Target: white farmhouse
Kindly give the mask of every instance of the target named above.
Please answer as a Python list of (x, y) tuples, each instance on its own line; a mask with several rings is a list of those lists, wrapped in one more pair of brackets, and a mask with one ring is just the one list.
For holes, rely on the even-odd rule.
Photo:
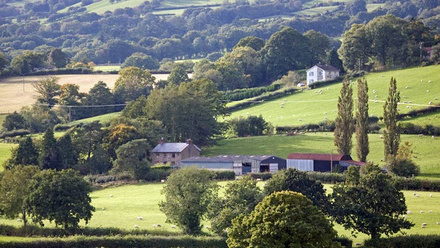
[(338, 77), (339, 77), (339, 69), (336, 68), (330, 65), (329, 65), (318, 64), (307, 70), (307, 86), (309, 86), (317, 82), (321, 81), (325, 81), (332, 80)]

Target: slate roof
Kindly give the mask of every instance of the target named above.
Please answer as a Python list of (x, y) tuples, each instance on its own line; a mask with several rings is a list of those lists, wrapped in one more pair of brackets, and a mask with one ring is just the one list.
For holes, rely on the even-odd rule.
[(182, 162), (220, 162), (218, 163), (225, 162), (223, 163), (231, 162), (231, 163), (238, 160), (247, 160), (254, 159), (258, 161), (260, 161), (264, 160), (273, 156), (274, 155), (218, 155), (220, 156), (210, 157), (192, 157), (185, 159), (182, 160)]
[[(159, 144), (151, 151), (154, 153), (175, 153), (182, 152), (185, 148), (189, 146), (190, 144), (186, 143), (161, 143), (163, 144)], [(195, 145), (191, 144), (191, 145), (193, 145), (197, 150), (201, 151), (201, 149)]]
[(332, 154), (326, 154), (306, 153), (291, 153), (290, 155), (289, 153), (288, 159), (310, 160), (330, 161), (332, 160), (335, 161), (347, 160), (351, 160), (353, 159), (349, 156), (348, 155), (336, 154), (330, 155)]
[[(316, 66), (326, 71), (338, 71), (340, 70), (330, 65), (324, 64), (317, 64), (314, 66)], [(313, 68), (312, 66), (309, 70)]]

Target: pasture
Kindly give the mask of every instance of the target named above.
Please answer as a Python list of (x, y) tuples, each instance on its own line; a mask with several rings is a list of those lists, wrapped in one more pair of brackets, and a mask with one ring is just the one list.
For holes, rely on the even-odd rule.
[[(307, 133), (303, 135), (286, 136), (282, 135), (263, 136), (239, 138), (220, 140), (217, 145), (210, 147), (202, 148), (202, 156), (214, 156), (227, 154), (254, 155), (273, 155), (285, 158), (291, 153), (329, 153), (337, 154), (337, 150), (334, 144), (334, 138), (333, 133)], [(401, 135), (401, 144), (407, 141), (413, 144), (414, 156), (413, 161), (421, 167), (421, 177), (433, 179), (440, 179), (440, 163), (437, 152), (440, 147), (440, 137), (433, 138), (429, 136), (405, 135)], [(378, 134), (369, 134), (370, 152), (367, 159), (382, 166), (386, 165), (381, 161), (383, 158), (383, 141)], [(355, 135), (353, 135), (353, 143), (352, 156), (356, 161), (356, 144)]]
[[(327, 120), (334, 120), (337, 114), (337, 100), (340, 94), (341, 83), (336, 83), (331, 85), (309, 90), (305, 89), (302, 91), (285, 97), (270, 101), (257, 104), (251, 107), (239, 110), (232, 113), (229, 118), (235, 118), (240, 116), (257, 115), (261, 115), (274, 126), (295, 126), (313, 123), (314, 124)], [(375, 73), (371, 73), (365, 76), (368, 82), (369, 92), (369, 114), (378, 117), (383, 115), (383, 105), (388, 96), (389, 81), (391, 77), (396, 77), (398, 90), (400, 92), (401, 100), (399, 106), (399, 113), (407, 113), (412, 110), (419, 109), (438, 104), (440, 104), (440, 76), (438, 73), (440, 65), (418, 68), (414, 68)], [(357, 89), (356, 84), (356, 79), (352, 79), (353, 85), (353, 89), (354, 105), (356, 106)]]
[(7, 143), (4, 143), (0, 142), (0, 171), (3, 171), (3, 166), (2, 166), (7, 159), (11, 156), (11, 149), (19, 145), (15, 144)]
[[(160, 183), (128, 185), (95, 191), (91, 193), (92, 204), (96, 209), (91, 220), (87, 226), (94, 227), (115, 227), (128, 230), (134, 230), (134, 225), (138, 225), (140, 229), (155, 230), (161, 230), (173, 232), (179, 232), (179, 229), (173, 229), (169, 223), (165, 223), (166, 217), (159, 209), (158, 203), (164, 199), (160, 192), (164, 185)], [(413, 191), (404, 191), (408, 208), (413, 213), (406, 215), (408, 219), (416, 225), (405, 233), (409, 234), (439, 234), (440, 226), (435, 223), (440, 220), (440, 209), (437, 204), (440, 202), (440, 193), (432, 191), (433, 197), (429, 197), (430, 192), (418, 192), (420, 197), (413, 197)], [(339, 235), (343, 235), (352, 239), (356, 242), (362, 242), (367, 236), (361, 234), (356, 238), (352, 237), (349, 230), (345, 230), (341, 226), (337, 225), (335, 227)], [(13, 220), (0, 219), (0, 223), (18, 226), (23, 224)], [(324, 185), (330, 194), (332, 185)], [(421, 223), (427, 223), (426, 228), (421, 228)], [(153, 227), (153, 224), (161, 224), (161, 227)], [(228, 182), (220, 182), (222, 186)], [(210, 233), (207, 229), (203, 228), (205, 232)], [(141, 217), (144, 219), (140, 220), (136, 217)], [(258, 183), (261, 188), (263, 183)], [(419, 213), (421, 209), (424, 213)], [(434, 212), (429, 213), (430, 209)], [(203, 224), (209, 224), (207, 221)]]
[[(23, 107), (32, 105), (36, 100), (37, 94), (34, 89), (33, 84), (43, 79), (47, 78), (47, 76), (27, 76), (23, 77), (12, 77), (0, 79), (0, 113), (11, 113), (14, 111), (18, 111)], [(58, 75), (55, 77), (59, 78), (59, 84), (77, 84), (80, 88), (80, 92), (87, 92), (99, 81), (105, 82), (110, 89), (112, 89), (119, 75), (115, 74), (73, 74), (71, 75)], [(158, 80), (165, 80), (168, 76), (168, 74), (152, 74)]]

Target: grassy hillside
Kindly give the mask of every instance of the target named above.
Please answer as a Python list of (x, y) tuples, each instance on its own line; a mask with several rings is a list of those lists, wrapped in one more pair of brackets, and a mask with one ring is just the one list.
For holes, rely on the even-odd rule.
[[(178, 232), (179, 230), (171, 228), (171, 224), (165, 223), (166, 216), (159, 210), (158, 203), (165, 198), (159, 193), (165, 184), (150, 184), (128, 185), (91, 192), (92, 204), (96, 209), (88, 226), (93, 227), (115, 227), (132, 230), (134, 229), (134, 225), (138, 225), (140, 229), (147, 229), (151, 230), (160, 228), (153, 228), (152, 224), (161, 224), (160, 229), (172, 232)], [(433, 198), (429, 197), (430, 192), (419, 192), (419, 198), (413, 196), (414, 191), (404, 191), (408, 208), (414, 213), (407, 216), (408, 219), (415, 223), (415, 227), (406, 232), (409, 234), (438, 234), (438, 226), (434, 223), (440, 219), (440, 212), (437, 207), (440, 196), (439, 192), (433, 192)], [(335, 228), (339, 234), (352, 238), (357, 242), (361, 242), (367, 237), (360, 234), (357, 238), (351, 237), (350, 232), (337, 225)], [(18, 226), (23, 224), (14, 220), (10, 220), (0, 219), (0, 223)], [(331, 191), (331, 185), (324, 185), (330, 193)], [(427, 223), (426, 228), (420, 228), (421, 223)], [(143, 217), (143, 220), (138, 220), (137, 217)], [(434, 213), (427, 213), (432, 209)], [(209, 232), (206, 228), (202, 229), (206, 232)], [(225, 185), (226, 181), (219, 184)], [(261, 188), (263, 183), (258, 183)], [(425, 213), (420, 213), (421, 209)], [(1, 236), (0, 240), (4, 240)]]
[[(290, 126), (321, 122), (325, 120), (335, 120), (337, 109), (337, 101), (342, 83), (338, 83), (329, 86), (311, 90), (307, 90), (279, 99), (255, 105), (255, 106), (237, 111), (231, 114), (230, 118), (249, 115), (262, 115), (269, 122), (276, 126)], [(440, 104), (440, 78), (438, 72), (440, 69), (440, 65), (420, 68), (414, 68), (368, 74), (366, 77), (369, 86), (370, 106), (370, 115), (379, 116), (383, 116), (383, 106), (388, 94), (389, 81), (392, 76), (396, 78), (401, 97), (401, 103), (399, 106), (400, 113), (406, 113), (412, 110), (423, 108), (429, 106), (429, 102), (436, 104)], [(353, 83), (354, 99), (357, 95), (357, 88), (355, 83), (356, 79), (352, 79)]]
[(11, 149), (17, 146), (17, 144), (4, 143), (0, 143), (0, 171), (4, 170), (3, 169), (3, 166), (2, 166), (5, 161), (11, 156)]
[[(291, 153), (297, 152), (312, 153), (337, 153), (337, 149), (334, 145), (334, 140), (333, 133), (308, 133), (304, 135), (288, 136), (279, 135), (251, 137), (222, 140), (215, 146), (203, 149), (202, 156), (213, 156), (225, 154), (262, 155), (269, 154), (285, 158)], [(433, 139), (427, 136), (420, 137), (416, 135), (401, 135), (401, 142), (407, 141), (413, 143), (414, 155), (418, 158), (413, 158), (414, 162), (421, 167), (422, 177), (436, 178), (440, 178), (440, 163), (437, 152), (440, 145), (440, 138), (437, 137)], [(383, 141), (378, 134), (369, 134), (370, 148), (370, 153), (367, 159), (381, 165), (385, 165), (381, 161), (383, 157)], [(352, 151), (352, 157), (356, 159), (355, 147)], [(353, 137), (353, 144), (356, 144), (355, 137)]]

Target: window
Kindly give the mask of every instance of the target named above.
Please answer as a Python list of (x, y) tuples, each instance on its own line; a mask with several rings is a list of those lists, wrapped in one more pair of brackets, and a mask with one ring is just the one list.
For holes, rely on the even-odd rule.
[(314, 76), (314, 72), (312, 71), (313, 72), (309, 72), (309, 76)]
[(176, 156), (176, 154), (174, 152), (172, 155), (172, 158), (175, 158)]
[(318, 74), (320, 76), (322, 76), (323, 72), (322, 74), (322, 71), (319, 71)]

